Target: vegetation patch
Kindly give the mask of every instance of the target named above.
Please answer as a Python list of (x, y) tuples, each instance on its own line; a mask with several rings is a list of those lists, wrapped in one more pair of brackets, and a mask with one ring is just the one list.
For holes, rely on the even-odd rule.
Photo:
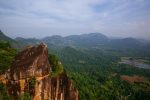
[(18, 100), (32, 100), (30, 94), (26, 92), (24, 93), (22, 93), (19, 98), (21, 98)]
[(36, 80), (36, 79), (37, 78), (33, 77), (29, 79), (29, 85), (31, 88), (35, 86)]
[(7, 92), (6, 84), (5, 86), (4, 84), (0, 82), (0, 100), (10, 100), (10, 98)]
[(52, 72), (50, 72), (51, 77), (52, 76), (57, 76), (57, 75), (62, 73), (64, 71), (62, 63), (60, 61), (56, 55), (50, 54), (49, 55), (49, 60), (52, 70)]
[(15, 49), (11, 48), (10, 44), (7, 42), (0, 42), (0, 74), (2, 74), (9, 68), (10, 68), (12, 62), (17, 52)]

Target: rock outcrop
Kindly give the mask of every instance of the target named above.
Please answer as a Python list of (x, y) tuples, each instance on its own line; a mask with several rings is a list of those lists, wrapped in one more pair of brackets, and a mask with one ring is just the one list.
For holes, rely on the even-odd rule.
[(6, 82), (5, 82), (8, 88), (8, 92), (12, 99), (16, 100), (17, 99), (18, 99), (21, 94), (25, 93), (29, 93), (32, 99), (33, 100), (78, 100), (78, 92), (74, 86), (73, 85), (71, 81), (68, 77), (66, 73), (63, 72), (54, 77), (52, 77), (50, 73), (52, 72), (50, 62), (49, 64), (48, 55), (48, 51), (47, 46), (43, 43), (40, 44), (40, 45), (36, 47), (34, 46), (29, 46), (24, 50), (19, 53), (15, 58), (10, 69), (5, 73)]

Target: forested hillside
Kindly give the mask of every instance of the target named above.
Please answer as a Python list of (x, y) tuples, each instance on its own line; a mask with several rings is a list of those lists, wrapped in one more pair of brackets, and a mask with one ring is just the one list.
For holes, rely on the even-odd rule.
[[(123, 99), (140, 100), (144, 98), (144, 100), (148, 100), (150, 97), (150, 78), (149, 80), (150, 74), (150, 70), (137, 68), (132, 66), (118, 63), (120, 61), (120, 57), (118, 56), (110, 55), (103, 53), (99, 51), (81, 50), (69, 47), (67, 47), (59, 51), (53, 53), (59, 56), (64, 65), (64, 66), (69, 74), (74, 83), (78, 88), (81, 100), (111, 100), (109, 99), (118, 100)], [(122, 79), (122, 76), (129, 76), (133, 77), (136, 75), (138, 79), (139, 81), (142, 76), (142, 80), (137, 82), (135, 78), (135, 82), (131, 83), (127, 81)]]
[[(150, 96), (150, 70), (146, 69), (140, 68), (126, 64), (120, 63), (122, 57), (127, 57), (131, 59), (139, 59), (143, 62), (149, 64), (150, 60), (150, 55), (149, 57), (150, 51), (148, 43), (144, 44), (134, 39), (130, 38), (128, 39), (110, 40), (102, 35), (104, 40), (103, 45), (98, 45), (103, 41), (93, 41), (93, 43), (89, 44), (91, 40), (83, 42), (83, 46), (79, 45), (82, 39), (88, 39), (88, 35), (82, 35), (78, 42), (79, 36), (66, 37), (69, 39), (69, 42), (62, 42), (67, 41), (58, 36), (54, 36), (55, 39), (51, 38), (46, 38), (44, 42), (48, 43), (49, 53), (49, 58), (51, 58), (52, 66), (55, 66), (52, 68), (54, 77), (55, 75), (65, 69), (69, 76), (72, 80), (74, 84), (79, 90), (79, 96), (80, 100), (142, 100), (149, 100)], [(4, 42), (4, 41), (0, 43), (0, 72), (2, 73), (7, 70), (10, 66), (10, 64), (13, 60), (13, 58), (16, 54), (17, 50), (12, 48), (9, 42)], [(40, 41), (36, 39), (25, 39), (19, 38), (16, 40), (24, 46), (31, 44), (38, 44)], [(1, 86), (1, 95), (7, 93), (4, 91), (5, 87)], [(57, 62), (60, 60), (64, 67), (64, 69)], [(94, 35), (90, 35), (91, 37), (96, 36)], [(96, 35), (97, 37), (101, 35)], [(107, 43), (111, 41), (110, 44)], [(97, 45), (92, 45), (95, 43)], [(54, 67), (59, 66), (61, 67)]]

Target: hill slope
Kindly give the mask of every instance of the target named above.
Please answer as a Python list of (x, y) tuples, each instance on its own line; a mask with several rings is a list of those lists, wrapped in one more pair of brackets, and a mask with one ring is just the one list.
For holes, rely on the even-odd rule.
[[(52, 55), (51, 57), (48, 57), (48, 50), (46, 45), (42, 43), (43, 44), (41, 44), (37, 46), (29, 46), (22, 51), (17, 54), (9, 70), (4, 73), (6, 74), (1, 75), (0, 78), (3, 83), (6, 84), (8, 93), (10, 95), (10, 99), (18, 100), (24, 98), (19, 96), (21, 95), (25, 95), (25, 93), (30, 94), (27, 96), (31, 96), (32, 100), (41, 100), (45, 99), (52, 100), (78, 100), (78, 92), (76, 88), (73, 85), (71, 81), (67, 75), (63, 70), (60, 65), (60, 63), (56, 60), (50, 60), (52, 59)], [(53, 66), (53, 63), (58, 63), (57, 66)], [(59, 67), (59, 71), (58, 69), (54, 71), (55, 68), (53, 67)], [(55, 71), (55, 75), (53, 74)], [(4, 97), (2, 94), (2, 98)], [(28, 100), (30, 100), (29, 97)], [(1, 90), (0, 93), (1, 95)]]

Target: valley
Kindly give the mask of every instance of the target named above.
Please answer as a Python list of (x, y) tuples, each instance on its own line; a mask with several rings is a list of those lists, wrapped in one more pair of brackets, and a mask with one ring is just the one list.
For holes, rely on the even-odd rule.
[[(149, 64), (149, 58), (150, 54), (149, 43), (145, 44), (146, 43), (142, 44), (139, 40), (130, 38), (126, 39), (113, 40), (106, 37), (101, 34), (95, 33), (91, 34), (63, 37), (54, 36), (46, 38), (46, 40), (30, 39), (22, 39), (22, 38), (14, 40), (13, 44), (5, 39), (0, 42), (0, 57), (1, 55), (0, 62), (0, 72), (3, 73), (9, 68), (16, 54), (21, 51), (23, 47), (27, 46), (29, 47), (32, 45), (37, 45), (41, 42), (44, 41), (47, 45), (49, 51), (48, 54), (49, 60), (53, 66), (52, 71), (49, 75), (55, 78), (59, 74), (63, 72), (63, 71), (67, 73), (69, 78), (71, 79), (73, 84), (77, 89), (79, 93), (79, 100), (118, 100), (122, 99), (133, 100), (139, 100), (143, 99), (145, 100), (149, 100), (150, 96), (150, 68), (146, 69), (145, 65)], [(5, 85), (1, 83), (0, 86), (0, 94), (2, 98), (9, 98), (6, 89)], [(125, 62), (131, 61), (142, 63), (142, 67), (132, 67), (134, 66)], [(47, 77), (38, 77), (37, 80), (41, 80), (47, 78)], [(132, 48), (137, 48), (136, 51)], [(14, 45), (15, 41), (18, 43)], [(123, 61), (126, 63), (119, 63)], [(114, 42), (108, 42), (112, 40)], [(98, 45), (102, 43), (104, 45)], [(25, 95), (29, 96), (31, 95), (23, 94)], [(143, 67), (144, 63), (144, 69)]]

